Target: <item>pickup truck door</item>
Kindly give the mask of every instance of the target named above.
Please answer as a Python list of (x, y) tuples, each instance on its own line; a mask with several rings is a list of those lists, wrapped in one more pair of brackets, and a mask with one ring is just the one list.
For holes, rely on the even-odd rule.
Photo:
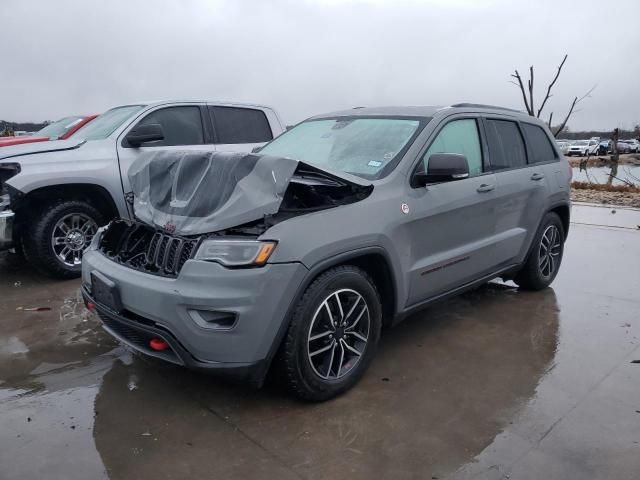
[[(161, 106), (149, 112), (139, 120), (133, 123), (121, 134), (117, 141), (117, 151), (122, 183), (123, 193), (127, 196), (131, 191), (128, 175), (129, 166), (144, 152), (155, 151), (183, 151), (187, 150), (210, 151), (215, 151), (216, 147), (212, 141), (211, 130), (205, 106), (191, 103), (166, 106)], [(129, 145), (126, 139), (127, 132), (141, 124), (160, 124), (163, 128), (165, 137), (163, 141), (150, 142), (136, 148)], [(133, 209), (131, 203), (127, 202), (128, 209), (131, 217), (133, 217)]]

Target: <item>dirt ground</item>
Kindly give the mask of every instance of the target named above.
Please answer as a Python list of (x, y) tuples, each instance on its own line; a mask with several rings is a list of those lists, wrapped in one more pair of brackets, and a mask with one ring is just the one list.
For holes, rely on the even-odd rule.
[(571, 193), (571, 199), (575, 202), (582, 202), (606, 205), (640, 208), (640, 193), (624, 192), (612, 192), (572, 188)]
[(0, 255), (0, 476), (1, 480), (174, 479), (546, 479), (636, 479), (640, 470), (640, 254), (640, 211), (573, 205), (573, 219), (560, 273), (550, 288), (537, 292), (519, 291), (513, 284), (496, 282), (416, 314), (383, 335), (377, 356), (363, 380), (349, 393), (324, 404), (305, 404), (291, 398), (271, 382), (262, 390), (254, 391), (138, 355), (117, 343), (101, 329), (99, 321), (85, 310), (79, 295), (79, 281), (54, 282), (37, 275), (17, 257)]
[[(636, 153), (631, 154), (619, 154), (619, 165), (640, 165), (640, 154)], [(600, 166), (605, 165), (610, 155), (594, 155), (589, 157), (587, 164), (588, 167)], [(570, 157), (566, 157), (571, 165), (575, 167), (579, 167), (581, 162), (587, 158), (585, 157), (580, 157), (572, 156)]]

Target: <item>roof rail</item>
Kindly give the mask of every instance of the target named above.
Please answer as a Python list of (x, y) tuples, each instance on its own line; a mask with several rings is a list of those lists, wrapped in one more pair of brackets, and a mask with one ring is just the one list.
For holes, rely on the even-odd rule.
[(468, 108), (480, 108), (495, 109), (515, 112), (524, 113), (523, 111), (504, 107), (491, 105), (471, 103), (459, 103), (451, 105), (451, 107)]

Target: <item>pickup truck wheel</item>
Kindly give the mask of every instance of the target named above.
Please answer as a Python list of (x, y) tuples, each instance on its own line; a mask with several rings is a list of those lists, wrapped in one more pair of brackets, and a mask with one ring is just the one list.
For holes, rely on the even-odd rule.
[(28, 261), (38, 270), (43, 273), (56, 278), (67, 279), (79, 277), (81, 271), (81, 264), (83, 252), (90, 244), (98, 228), (106, 222), (104, 215), (89, 203), (81, 200), (65, 200), (46, 206), (39, 211), (23, 236), (23, 248)]
[(555, 278), (559, 270), (563, 255), (565, 236), (562, 222), (556, 213), (549, 212), (544, 217), (533, 240), (533, 245), (528, 258), (522, 269), (515, 275), (514, 282), (521, 288), (527, 290), (541, 290), (550, 285)]
[(345, 265), (330, 269), (318, 277), (307, 289), (296, 307), (285, 339), (281, 349), (277, 367), (291, 392), (299, 398), (309, 401), (324, 401), (343, 393), (357, 383), (366, 370), (374, 355), (380, 335), (382, 320), (382, 312), (380, 298), (373, 282), (366, 272), (355, 266)]

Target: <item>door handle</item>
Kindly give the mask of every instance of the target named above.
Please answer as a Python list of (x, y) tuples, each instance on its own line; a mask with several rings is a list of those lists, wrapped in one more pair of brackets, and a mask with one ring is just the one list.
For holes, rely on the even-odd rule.
[(542, 180), (544, 178), (544, 174), (540, 173), (533, 173), (530, 178), (531, 180), (536, 181)]
[(477, 192), (482, 193), (489, 192), (495, 189), (495, 185), (491, 184), (482, 184), (477, 188)]

